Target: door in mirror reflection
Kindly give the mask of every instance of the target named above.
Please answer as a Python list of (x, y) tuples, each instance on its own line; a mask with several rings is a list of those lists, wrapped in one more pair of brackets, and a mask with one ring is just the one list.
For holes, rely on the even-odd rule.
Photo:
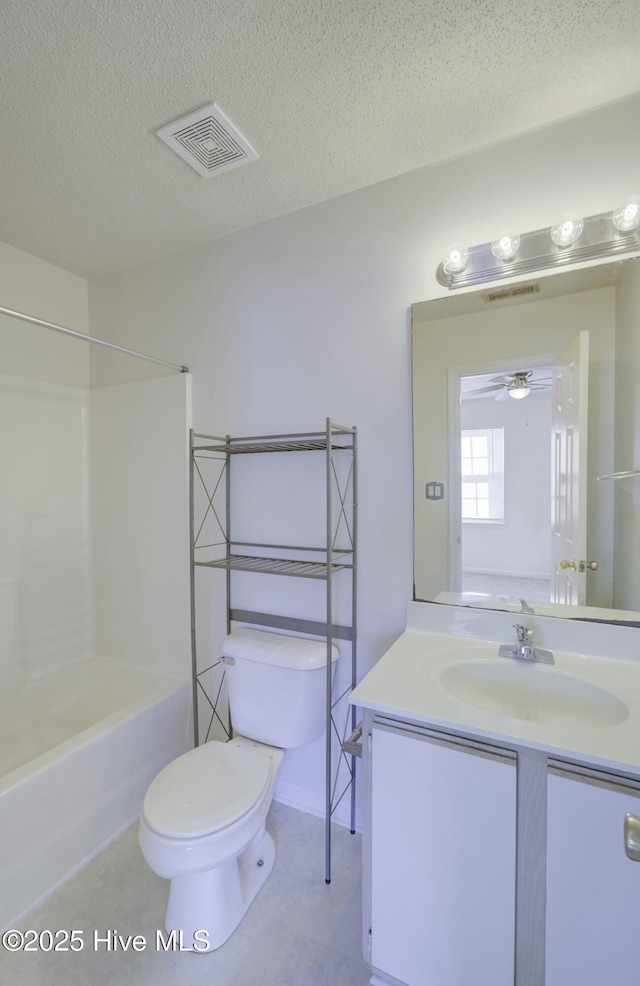
[(584, 605), (587, 601), (587, 570), (581, 562), (587, 555), (587, 478), (589, 333), (583, 330), (555, 362), (553, 371), (551, 504), (552, 508), (551, 551), (552, 581), (551, 602), (569, 605)]

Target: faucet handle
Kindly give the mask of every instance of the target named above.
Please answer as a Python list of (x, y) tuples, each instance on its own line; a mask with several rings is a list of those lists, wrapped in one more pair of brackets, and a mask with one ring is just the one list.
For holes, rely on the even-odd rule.
[(517, 632), (518, 642), (523, 643), (530, 641), (533, 637), (533, 630), (526, 627), (518, 624), (513, 625)]

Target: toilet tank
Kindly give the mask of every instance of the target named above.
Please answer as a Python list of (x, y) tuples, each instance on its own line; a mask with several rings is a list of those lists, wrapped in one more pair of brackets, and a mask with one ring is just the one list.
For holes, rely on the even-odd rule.
[[(223, 642), (222, 652), (225, 664), (231, 720), (234, 732), (263, 743), (283, 748), (299, 747), (312, 742), (323, 734), (326, 722), (326, 678), (327, 642), (242, 627), (231, 632)], [(339, 653), (337, 647), (332, 646), (332, 681)]]

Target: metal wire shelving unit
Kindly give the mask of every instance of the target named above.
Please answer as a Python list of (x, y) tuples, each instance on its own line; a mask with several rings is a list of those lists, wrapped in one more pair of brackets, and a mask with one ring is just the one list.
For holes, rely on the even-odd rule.
[[(194, 739), (196, 747), (202, 741), (198, 699), (203, 701), (210, 717), (203, 737), (206, 742), (215, 726), (228, 738), (231, 734), (231, 724), (224, 712), (224, 666), (220, 658), (200, 669), (196, 635), (196, 570), (223, 570), (226, 574), (226, 614), (227, 634), (235, 622), (321, 637), (327, 643), (326, 687), (325, 808), (325, 881), (331, 882), (331, 816), (349, 792), (351, 829), (355, 833), (355, 757), (344, 752), (343, 743), (356, 726), (356, 708), (348, 708), (347, 697), (356, 684), (357, 641), (357, 428), (337, 425), (327, 417), (325, 431), (281, 435), (220, 438), (191, 432), (191, 600)], [(271, 453), (323, 453), (325, 458), (325, 494), (326, 520), (324, 544), (311, 546), (268, 544), (233, 540), (232, 533), (232, 460), (239, 455), (260, 455)], [(327, 584), (322, 620), (308, 620), (286, 615), (234, 608), (232, 573), (247, 572), (320, 580)], [(351, 664), (349, 685), (338, 695), (333, 694), (331, 662), (332, 645), (337, 639), (350, 642)], [(334, 622), (334, 582), (350, 581), (350, 621), (345, 625)], [(208, 521), (219, 538), (208, 544), (205, 534)], [(203, 506), (197, 517), (196, 490)], [(339, 756), (334, 764), (334, 743)]]

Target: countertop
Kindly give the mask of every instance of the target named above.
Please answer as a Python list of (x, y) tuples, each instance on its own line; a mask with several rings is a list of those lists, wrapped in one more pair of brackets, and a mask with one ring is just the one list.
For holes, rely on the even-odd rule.
[[(512, 717), (477, 706), (455, 697), (442, 682), (443, 672), (461, 661), (498, 660), (498, 645), (515, 643), (512, 614), (474, 613), (459, 608), (409, 603), (407, 629), (352, 692), (350, 703), (378, 713), (495, 742), (508, 747), (526, 747), (546, 751), (550, 756), (640, 777), (640, 659), (635, 656), (635, 642), (640, 655), (640, 630), (633, 628), (600, 627), (594, 636), (592, 625), (584, 623), (571, 627), (553, 625), (573, 622), (522, 616), (521, 621), (535, 630), (537, 645), (553, 650), (555, 664), (541, 672), (552, 676), (555, 672), (579, 678), (581, 682), (601, 688), (624, 703), (628, 711), (623, 721), (603, 724), (564, 723), (560, 725)], [(541, 673), (539, 668), (525, 668), (524, 673)], [(500, 660), (521, 664), (508, 657)], [(552, 645), (560, 641), (564, 650)], [(594, 647), (607, 653), (594, 653)], [(623, 656), (610, 656), (612, 651)]]

